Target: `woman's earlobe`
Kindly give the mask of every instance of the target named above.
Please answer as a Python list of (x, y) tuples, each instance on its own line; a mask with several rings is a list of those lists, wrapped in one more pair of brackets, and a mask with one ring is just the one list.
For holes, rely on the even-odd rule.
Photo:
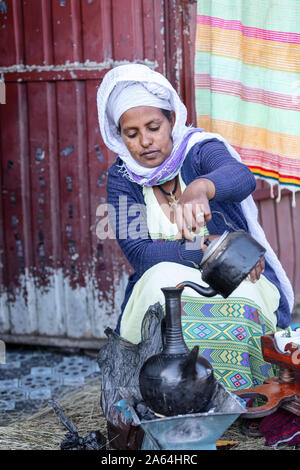
[(171, 113), (171, 119), (170, 121), (171, 125), (172, 130), (175, 124), (176, 118), (176, 116), (175, 111), (172, 110), (170, 113)]

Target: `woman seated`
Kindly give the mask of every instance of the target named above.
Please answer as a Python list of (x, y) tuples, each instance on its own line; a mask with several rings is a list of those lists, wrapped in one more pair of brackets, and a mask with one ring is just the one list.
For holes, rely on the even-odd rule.
[(164, 308), (164, 298), (161, 288), (176, 285), (187, 280), (204, 285), (200, 270), (194, 268), (200, 264), (206, 247), (203, 243), (203, 237), (211, 239), (218, 237), (226, 231), (241, 230), (250, 232), (254, 238), (266, 248), (265, 259), (259, 261), (246, 280), (226, 299), (218, 295), (211, 298), (202, 297), (190, 288), (185, 288), (182, 295), (182, 325), (185, 342), (190, 349), (199, 343), (201, 353), (211, 362), (217, 379), (230, 391), (255, 386), (273, 375), (272, 365), (263, 361), (259, 337), (289, 326), (293, 304), (293, 291), (284, 271), (257, 221), (257, 210), (251, 194), (256, 186), (255, 179), (250, 170), (241, 162), (238, 153), (219, 135), (186, 126), (187, 112), (177, 93), (165, 77), (143, 65), (130, 64), (117, 67), (107, 73), (98, 91), (98, 111), (100, 128), (104, 144), (119, 156), (109, 170), (107, 188), (108, 203), (116, 217), (114, 230), (121, 249), (135, 271), (129, 278), (116, 331), (124, 338), (133, 343), (139, 343), (141, 339), (141, 324), (148, 307), (159, 301)]

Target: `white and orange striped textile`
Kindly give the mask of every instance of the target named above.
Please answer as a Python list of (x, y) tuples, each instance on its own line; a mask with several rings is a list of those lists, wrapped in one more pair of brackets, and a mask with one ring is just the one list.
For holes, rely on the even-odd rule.
[(271, 185), (278, 184), (294, 192), (300, 190), (300, 0), (197, 0), (197, 21), (195, 73), (197, 125), (207, 131), (219, 133), (237, 150), (245, 164), (249, 167), (256, 177), (266, 179)]

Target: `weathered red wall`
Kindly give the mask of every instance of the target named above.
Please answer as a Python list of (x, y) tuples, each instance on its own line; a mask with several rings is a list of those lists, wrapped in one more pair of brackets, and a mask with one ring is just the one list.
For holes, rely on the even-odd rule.
[(296, 193), (295, 198), (296, 207), (293, 207), (293, 201), (292, 192), (283, 189), (278, 200), (278, 190), (275, 186), (273, 197), (270, 197), (270, 188), (268, 183), (258, 179), (257, 184), (257, 188), (254, 194), (254, 198), (258, 208), (260, 222), (273, 249), (279, 258), (293, 286), (295, 294), (295, 303), (300, 305), (300, 249), (299, 244), (300, 222), (300, 192)]
[[(115, 157), (104, 148), (99, 131), (96, 104), (96, 91), (106, 71), (124, 61), (144, 63), (167, 75), (189, 108), (189, 123), (195, 123), (195, 111), (193, 77), (194, 43), (196, 3), (184, 0), (7, 0), (0, 3), (0, 75), (6, 81), (7, 105), (0, 105), (1, 165), (0, 188), (1, 193), (0, 214), (0, 335), (5, 341), (97, 347), (103, 336), (103, 328), (116, 322), (129, 268), (115, 241), (100, 242), (96, 236), (96, 208), (107, 199), (105, 189), (107, 170)], [(265, 187), (258, 186), (257, 201), (262, 222), (272, 245), (285, 266), (299, 297), (300, 293), (300, 253), (297, 241), (300, 225), (298, 195), (296, 210), (292, 209), (289, 195), (284, 195), (279, 205), (270, 199)]]
[(190, 85), (193, 71), (193, 59), (189, 45), (190, 3), (176, 0), (8, 0), (0, 3), (0, 72), (6, 81), (7, 105), (0, 105), (1, 159), (1, 195), (0, 214), (2, 222), (0, 232), (1, 257), (0, 272), (0, 334), (6, 341), (35, 342), (50, 344), (95, 345), (102, 338), (105, 326), (115, 324), (117, 318), (129, 268), (115, 241), (100, 242), (96, 236), (96, 208), (106, 197), (105, 189), (107, 170), (115, 157), (105, 149), (99, 133), (96, 104), (96, 91), (106, 71), (124, 61), (145, 63), (168, 76), (189, 107), (191, 120), (193, 113), (193, 89)]

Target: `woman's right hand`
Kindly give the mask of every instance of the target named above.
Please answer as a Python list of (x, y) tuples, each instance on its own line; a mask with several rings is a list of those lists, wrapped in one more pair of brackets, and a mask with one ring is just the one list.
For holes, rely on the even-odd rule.
[(215, 194), (215, 186), (210, 180), (203, 178), (199, 178), (188, 185), (179, 199), (177, 207), (175, 209), (175, 219), (178, 229), (181, 238), (185, 238), (186, 240), (193, 241), (194, 237), (193, 233), (198, 235), (207, 221), (211, 220), (211, 214), (209, 200), (213, 198)]

